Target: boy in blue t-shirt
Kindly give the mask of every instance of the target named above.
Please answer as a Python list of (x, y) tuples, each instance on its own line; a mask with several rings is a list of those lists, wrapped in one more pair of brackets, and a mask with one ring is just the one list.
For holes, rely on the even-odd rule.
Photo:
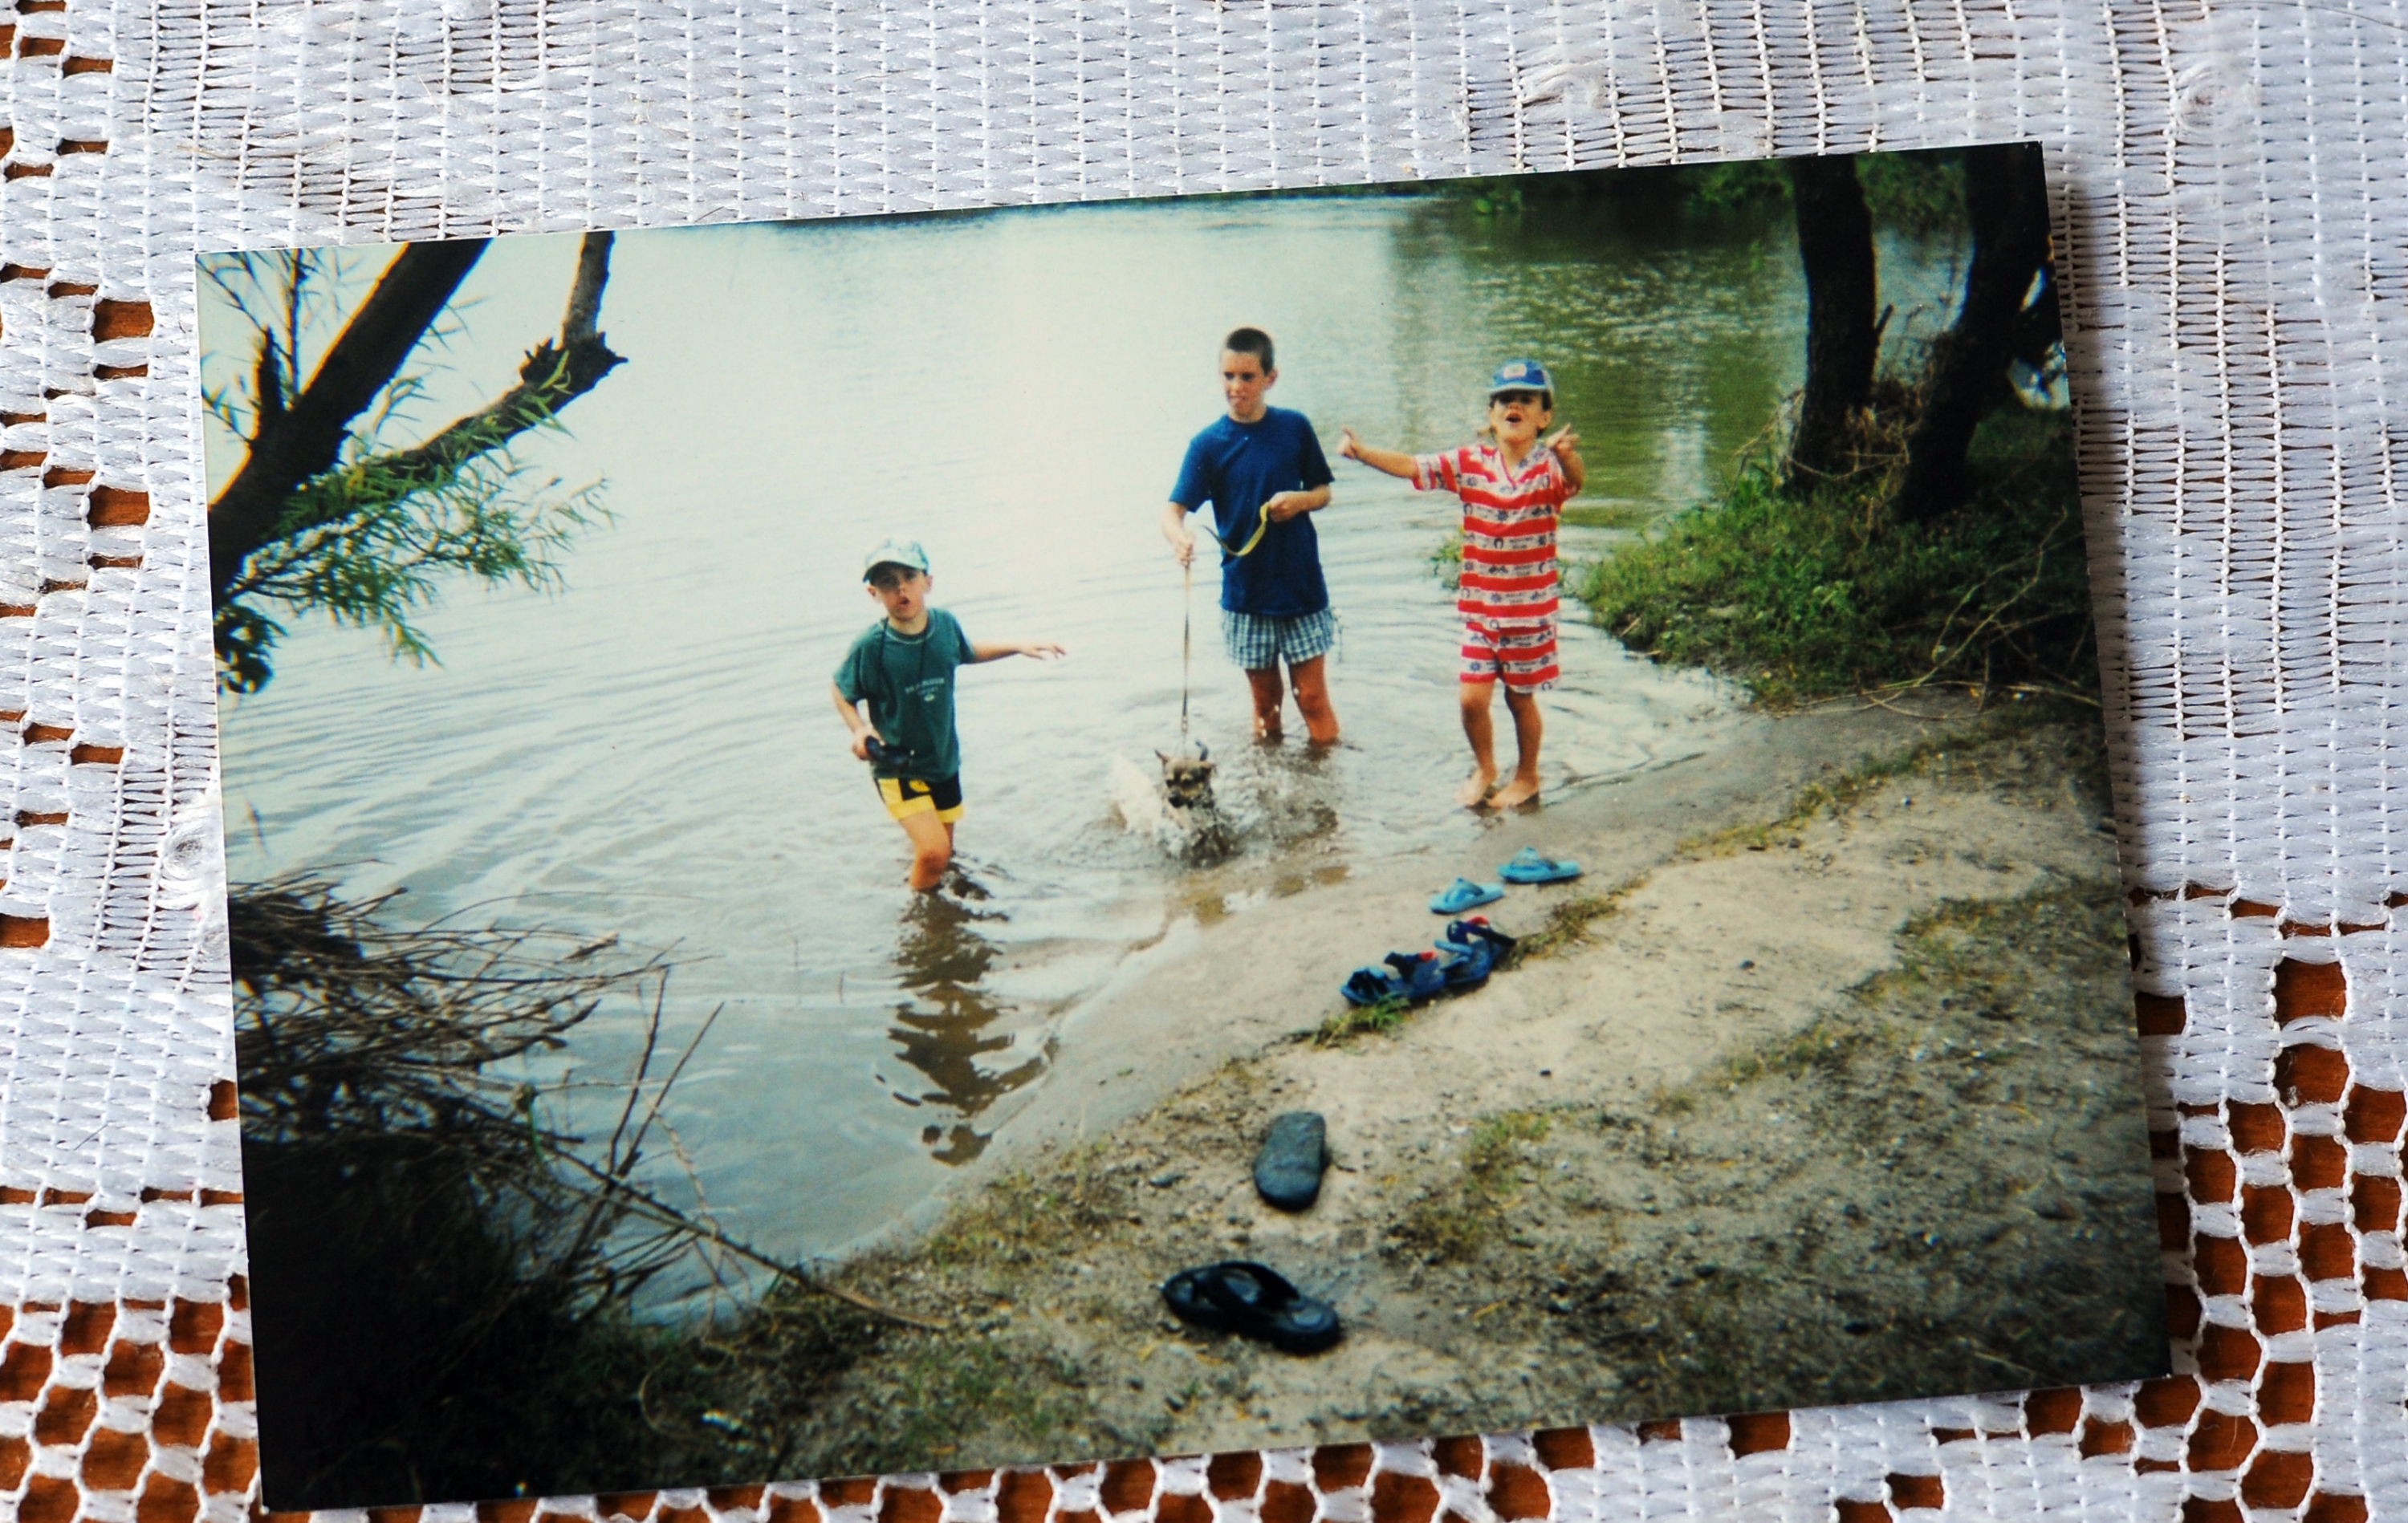
[(951, 613), (927, 605), (931, 578), (926, 554), (916, 541), (887, 539), (866, 557), (864, 581), (885, 615), (854, 641), (836, 672), (832, 690), (835, 705), (850, 733), (852, 754), (871, 764), (873, 781), (887, 810), (905, 832), (915, 851), (909, 885), (919, 891), (937, 889), (951, 860), (955, 823), (963, 813), (960, 749), (954, 723), (954, 673), (957, 668), (1017, 654), (1050, 660), (1064, 653), (1052, 642), (972, 643)]
[(1338, 740), (1339, 727), (1326, 687), (1325, 657), (1335, 642), (1335, 627), (1310, 515), (1328, 503), (1333, 477), (1310, 422), (1300, 413), (1267, 406), (1263, 396), (1277, 380), (1272, 338), (1258, 328), (1241, 327), (1227, 334), (1219, 359), (1227, 413), (1192, 439), (1161, 522), (1180, 565), (1191, 564), (1196, 541), (1186, 515), (1211, 503), (1223, 558), (1223, 620), (1226, 649), (1250, 680), (1257, 739), (1276, 741), (1282, 735), (1283, 663), (1312, 742), (1324, 746)]

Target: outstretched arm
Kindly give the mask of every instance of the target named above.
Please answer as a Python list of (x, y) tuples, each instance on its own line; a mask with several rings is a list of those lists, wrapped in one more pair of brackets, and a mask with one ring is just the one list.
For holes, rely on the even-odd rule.
[(1351, 428), (1341, 428), (1341, 457), (1356, 460), (1385, 474), (1412, 480), (1417, 475), (1416, 460), (1410, 453), (1364, 445)]
[(1016, 655), (1046, 660), (1062, 657), (1066, 652), (1059, 644), (1042, 641), (987, 643), (973, 642), (970, 647), (972, 662), (981, 663)]

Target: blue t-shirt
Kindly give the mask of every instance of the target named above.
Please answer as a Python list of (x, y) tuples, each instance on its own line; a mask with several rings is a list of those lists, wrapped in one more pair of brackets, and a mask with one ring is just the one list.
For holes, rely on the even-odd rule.
[[(1224, 416), (1197, 434), (1190, 444), (1169, 500), (1190, 509), (1211, 504), (1219, 539), (1229, 548), (1242, 546), (1254, 531), (1262, 503), (1283, 491), (1308, 491), (1331, 483), (1334, 478), (1310, 421), (1299, 412), (1269, 406), (1261, 420), (1247, 425)], [(1223, 554), (1223, 608), (1265, 617), (1291, 618), (1325, 610), (1329, 605), (1311, 513), (1269, 524), (1259, 546), (1242, 559)]]
[(972, 648), (956, 619), (947, 610), (931, 608), (926, 626), (919, 635), (902, 635), (882, 618), (853, 643), (835, 674), (835, 684), (849, 703), (868, 703), (870, 721), (888, 746), (888, 762), (873, 766), (873, 776), (942, 779), (959, 773), (961, 762), (954, 711), (954, 669), (974, 660)]

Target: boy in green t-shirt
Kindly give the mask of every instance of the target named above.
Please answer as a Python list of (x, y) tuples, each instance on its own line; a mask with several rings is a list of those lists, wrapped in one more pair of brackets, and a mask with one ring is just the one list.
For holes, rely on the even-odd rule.
[(891, 816), (902, 826), (915, 851), (909, 884), (915, 890), (935, 890), (950, 862), (955, 824), (963, 812), (959, 747), (954, 726), (953, 675), (956, 667), (1017, 655), (1051, 660), (1065, 652), (1051, 642), (977, 644), (968, 641), (953, 616), (926, 603), (931, 580), (926, 554), (916, 541), (887, 539), (873, 548), (865, 560), (864, 581), (886, 616), (855, 640), (837, 670), (832, 690), (836, 707), (852, 735), (852, 755), (871, 763), (873, 780)]

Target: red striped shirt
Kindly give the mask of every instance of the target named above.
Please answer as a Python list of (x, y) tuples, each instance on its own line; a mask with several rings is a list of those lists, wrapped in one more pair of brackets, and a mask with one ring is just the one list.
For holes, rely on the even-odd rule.
[(1559, 610), (1557, 547), (1558, 509), (1573, 493), (1557, 457), (1544, 447), (1534, 449), (1517, 471), (1507, 467), (1499, 446), (1481, 443), (1415, 459), (1414, 486), (1421, 490), (1445, 490), (1457, 495), (1464, 505), (1464, 545), (1457, 605), (1462, 614), (1501, 626), (1539, 624), (1552, 619)]

